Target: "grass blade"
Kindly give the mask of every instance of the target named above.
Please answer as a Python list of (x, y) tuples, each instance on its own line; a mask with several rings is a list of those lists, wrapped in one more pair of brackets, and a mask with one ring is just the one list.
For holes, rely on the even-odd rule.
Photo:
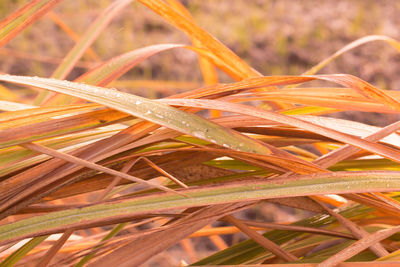
[(62, 2), (62, 0), (34, 0), (29, 3), (12, 14), (7, 17), (2, 21), (0, 23), (0, 47), (4, 46), (8, 42), (15, 37), (22, 31), (41, 17), (53, 8), (58, 4)]
[[(266, 180), (244, 181), (236, 182), (218, 186), (206, 186), (195, 189), (186, 189), (179, 191), (190, 197), (186, 198), (170, 193), (162, 193), (144, 197), (135, 197), (131, 199), (116, 200), (101, 204), (42, 215), (12, 223), (0, 226), (0, 241), (13, 241), (32, 236), (48, 234), (65, 230), (72, 227), (78, 229), (87, 224), (94, 225), (95, 222), (99, 223), (107, 221), (107, 218), (120, 216), (125, 219), (127, 213), (131, 216), (147, 213), (151, 213), (173, 209), (235, 202), (284, 197), (350, 193), (400, 191), (400, 172), (388, 171), (371, 171), (369, 172), (338, 172), (330, 174), (324, 174), (300, 176), (295, 176), (285, 179), (270, 181)], [(42, 228), (45, 221), (47, 228)]]

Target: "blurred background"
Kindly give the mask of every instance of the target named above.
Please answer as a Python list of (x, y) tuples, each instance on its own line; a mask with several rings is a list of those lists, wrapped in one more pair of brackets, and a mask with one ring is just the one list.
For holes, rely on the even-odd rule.
[[(198, 24), (211, 33), (264, 75), (297, 75), (301, 73), (350, 42), (365, 35), (382, 34), (398, 39), (400, 34), (399, 23), (400, 2), (394, 0), (380, 1), (364, 0), (342, 1), (323, 1), (259, 0), (252, 1), (208, 0), (182, 1), (192, 14)], [(9, 43), (6, 47), (0, 50), (2, 57), (0, 64), (0, 72), (48, 77), (66, 54), (75, 44), (61, 24), (75, 32), (78, 38), (83, 34), (90, 24), (112, 1), (108, 0), (63, 1), (51, 14), (44, 17)], [(68, 78), (72, 79), (102, 61), (131, 50), (149, 45), (163, 43), (190, 43), (185, 35), (172, 27), (151, 11), (137, 2), (133, 2), (131, 8), (127, 9), (108, 26), (92, 47), (93, 54), (86, 54), (75, 70)], [(399, 54), (392, 47), (382, 42), (374, 42), (351, 51), (324, 68), (322, 73), (348, 73), (353, 74), (381, 88), (390, 89), (400, 88)], [(182, 49), (175, 49), (155, 56), (135, 68), (122, 78), (126, 80), (165, 80), (185, 82), (180, 84), (182, 89), (201, 84), (202, 80), (195, 53)], [(4, 17), (24, 4), (24, 0), (1, 0), (0, 5), (0, 16)], [(152, 96), (151, 90), (145, 93), (146, 86), (141, 86), (141, 94)], [(222, 82), (232, 81), (224, 75), (219, 75)], [(138, 84), (131, 83), (132, 88)], [(129, 87), (128, 81), (125, 86)]]

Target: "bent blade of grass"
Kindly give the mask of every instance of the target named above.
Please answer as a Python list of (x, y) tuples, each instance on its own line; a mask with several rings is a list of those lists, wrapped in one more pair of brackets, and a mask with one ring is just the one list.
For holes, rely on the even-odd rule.
[[(340, 172), (329, 174), (321, 174), (302, 176), (295, 176), (277, 181), (260, 180), (250, 181), (241, 181), (223, 185), (180, 190), (190, 198), (186, 198), (170, 193), (161, 193), (143, 197), (135, 197), (131, 199), (117, 200), (102, 204), (93, 205), (76, 209), (61, 211), (18, 221), (10, 224), (0, 226), (0, 241), (9, 241), (21, 239), (31, 236), (47, 234), (63, 230), (69, 227), (82, 227), (83, 224), (96, 221), (106, 221), (109, 217), (117, 216), (146, 214), (171, 209), (192, 207), (217, 204), (285, 197), (331, 194), (396, 191), (400, 190), (400, 172), (386, 171), (375, 171), (371, 172)], [(47, 226), (43, 230), (43, 222)]]
[(195, 115), (174, 108), (162, 103), (126, 93), (110, 89), (82, 84), (52, 79), (7, 75), (0, 75), (0, 80), (24, 85), (28, 85), (61, 93), (81, 98), (111, 107), (118, 110), (177, 131), (232, 149), (245, 152), (264, 154), (270, 154), (271, 150), (257, 141)]
[(330, 56), (311, 68), (302, 74), (303, 75), (313, 75), (323, 68), (331, 62), (348, 51), (367, 43), (375, 41), (383, 41), (391, 45), (397, 50), (400, 52), (400, 43), (396, 40), (390, 37), (382, 35), (369, 35), (356, 40), (348, 44)]
[(260, 73), (255, 70), (248, 65), (233, 52), (214, 37), (196, 24), (190, 19), (170, 6), (159, 0), (138, 0), (143, 4), (161, 16), (173, 25), (184, 32), (193, 39), (197, 40), (202, 46), (221, 59), (220, 60), (227, 63), (227, 65), (232, 66), (234, 69), (232, 74), (234, 78), (239, 80), (242, 79), (256, 76), (260, 76)]
[[(211, 61), (205, 57), (199, 55), (199, 63), (203, 78), (204, 82), (206, 85), (210, 85), (218, 83), (218, 75), (214, 66)], [(174, 7), (176, 11), (181, 12), (181, 14), (185, 16), (188, 20), (192, 20), (195, 23), (193, 18), (190, 13), (184, 6), (184, 5), (177, 0), (167, 0), (167, 3), (173, 7)], [(195, 47), (199, 47), (200, 48), (202, 47), (201, 42), (193, 38), (192, 37), (192, 42)]]
[[(378, 103), (365, 98), (345, 98), (339, 95), (333, 96), (321, 96), (316, 92), (315, 96), (301, 94), (301, 92), (295, 95), (277, 92), (276, 94), (264, 94), (257, 96), (244, 98), (239, 102), (248, 101), (278, 101), (286, 103), (306, 105), (309, 106), (313, 106), (312, 110), (308, 107), (304, 107), (288, 110), (281, 111), (281, 113), (290, 114), (302, 113), (311, 114), (326, 114), (341, 111), (348, 110), (367, 112), (392, 113), (398, 113), (398, 111), (394, 110), (390, 107), (381, 103)], [(323, 90), (326, 88), (319, 88), (318, 89)]]
[(58, 4), (62, 2), (62, 0), (34, 0), (10, 15), (0, 22), (0, 47), (2, 47), (16, 36), (23, 30), (33, 23), (53, 8)]
[[(99, 36), (102, 31), (119, 12), (125, 7), (133, 1), (131, 0), (117, 0), (112, 3), (107, 9), (105, 9), (91, 25), (81, 39), (70, 51), (57, 68), (52, 75), (53, 78), (64, 79), (70, 72), (73, 68), (76, 62), (80, 59), (87, 49), (95, 40)], [(48, 92), (43, 92), (39, 94), (35, 100), (35, 104), (41, 104), (46, 97)]]
[[(106, 86), (117, 79), (133, 67), (150, 57), (161, 52), (174, 48), (185, 48), (195, 52), (203, 58), (208, 60), (223, 70), (228, 73), (232, 71), (230, 66), (207, 50), (199, 48), (178, 44), (161, 44), (157, 45), (153, 45), (131, 51), (111, 59), (92, 70), (86, 73), (74, 81), (81, 82), (99, 86)], [(56, 103), (62, 96), (54, 95), (45, 101), (42, 105), (48, 105)], [(62, 104), (64, 104), (69, 101), (62, 101)]]
[(157, 45), (153, 45), (134, 50), (113, 58), (86, 73), (74, 81), (79, 82), (83, 82), (89, 84), (100, 86), (104, 86), (108, 84), (117, 79), (133, 67), (150, 57), (161, 52), (174, 48), (178, 48), (185, 47), (185, 45), (179, 44), (159, 44)]
[(352, 75), (346, 74), (332, 74), (330, 75), (324, 75), (312, 76), (317, 78), (317, 79), (330, 81), (355, 89), (355, 90), (368, 98), (375, 100), (380, 103), (387, 105), (396, 111), (400, 111), (400, 101), (393, 97), (388, 93), (375, 87), (368, 83)]

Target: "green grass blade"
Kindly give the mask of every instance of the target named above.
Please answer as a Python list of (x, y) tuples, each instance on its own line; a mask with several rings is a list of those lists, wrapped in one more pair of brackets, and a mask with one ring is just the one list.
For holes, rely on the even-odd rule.
[(24, 85), (28, 85), (81, 98), (111, 107), (115, 109), (183, 133), (235, 150), (266, 155), (270, 154), (271, 150), (257, 141), (193, 114), (185, 112), (162, 103), (119, 91), (105, 88), (53, 79), (7, 75), (0, 75), (0, 80)]
[(0, 241), (15, 240), (35, 235), (47, 234), (64, 230), (69, 227), (95, 221), (106, 221), (111, 217), (115, 218), (119, 215), (124, 216), (128, 214), (133, 216), (145, 213), (153, 213), (166, 210), (208, 205), (245, 201), (285, 197), (314, 195), (390, 191), (400, 191), (400, 172), (390, 171), (375, 171), (373, 172), (339, 172), (332, 174), (325, 174), (305, 176), (296, 176), (280, 181), (261, 180), (236, 182), (223, 185), (188, 189), (180, 191), (189, 197), (187, 198), (175, 194), (161, 193), (143, 197), (133, 197), (132, 199), (118, 200), (112, 202), (52, 213), (22, 220), (9, 224), (0, 226)]
[(17, 262), (34, 248), (46, 239), (49, 236), (40, 236), (34, 238), (28, 242), (16, 251), (10, 255), (3, 261), (0, 263), (0, 267), (5, 267), (14, 266)]

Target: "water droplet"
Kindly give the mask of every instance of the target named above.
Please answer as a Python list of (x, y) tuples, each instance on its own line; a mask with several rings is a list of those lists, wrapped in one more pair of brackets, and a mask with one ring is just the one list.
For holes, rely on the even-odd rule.
[(145, 114), (147, 115), (152, 114), (152, 113), (149, 109)]
[(205, 137), (204, 133), (200, 131), (194, 131), (193, 134), (195, 137), (202, 139), (206, 138)]
[(138, 105), (139, 105), (144, 102), (141, 101), (139, 100), (136, 100), (135, 104)]
[(230, 146), (229, 145), (224, 143), (223, 146), (223, 147), (230, 148)]

